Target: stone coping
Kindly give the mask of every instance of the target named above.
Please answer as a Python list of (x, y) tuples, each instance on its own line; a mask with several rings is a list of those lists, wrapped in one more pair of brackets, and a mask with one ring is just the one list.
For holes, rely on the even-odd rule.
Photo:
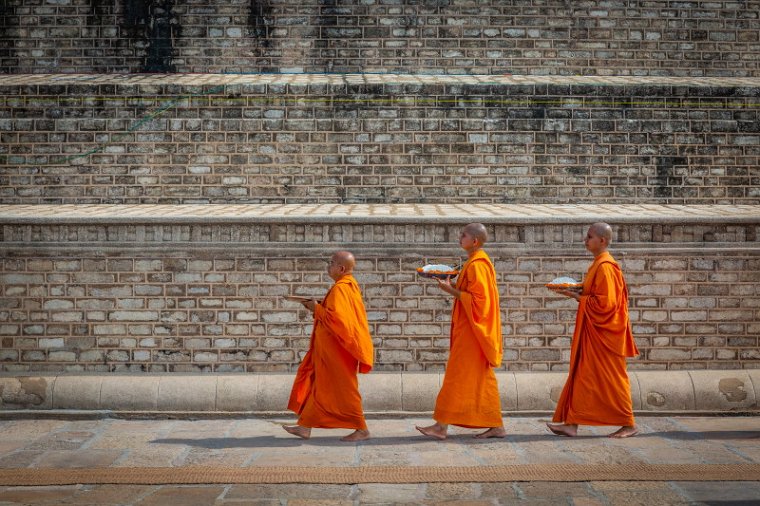
[(755, 223), (760, 221), (760, 206), (742, 205), (570, 204), (289, 204), (190, 204), (170, 205), (150, 204), (128, 205), (64, 205), (0, 205), (0, 224), (133, 223), (285, 223), (315, 224), (342, 223), (382, 224), (387, 223), (465, 223), (476, 221), (492, 224), (583, 224), (599, 221), (614, 223)]
[(199, 73), (164, 74), (98, 74), (52, 73), (48, 74), (22, 74), (0, 75), (0, 86), (35, 85), (70, 85), (74, 84), (95, 85), (107, 84), (112, 85), (219, 85), (351, 85), (387, 84), (429, 85), (434, 84), (457, 85), (481, 85), (485, 84), (508, 85), (587, 85), (630, 86), (655, 85), (662, 86), (727, 87), (760, 87), (760, 78), (702, 77), (628, 76), (569, 76), (503, 75), (456, 75), (369, 73), (358, 74), (282, 73), (260, 74), (221, 74)]
[[(248, 374), (203, 374), (123, 375), (119, 374), (39, 375), (0, 376), (0, 411), (23, 410), (99, 410), (133, 412), (243, 412), (260, 413), (281, 412), (285, 410), (295, 374), (252, 373)], [(629, 371), (634, 411), (641, 413), (703, 412), (722, 413), (757, 411), (760, 394), (760, 369), (731, 370)], [(433, 410), (436, 397), (442, 383), (443, 373), (378, 372), (360, 376), (360, 386), (366, 413), (429, 412)], [(567, 376), (567, 372), (497, 372), (503, 410), (508, 413), (553, 412)]]

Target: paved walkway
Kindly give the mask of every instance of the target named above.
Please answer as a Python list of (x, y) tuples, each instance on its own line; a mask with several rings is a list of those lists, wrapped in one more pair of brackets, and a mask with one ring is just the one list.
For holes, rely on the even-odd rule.
[[(610, 428), (584, 428), (578, 438), (562, 438), (546, 434), (541, 418), (507, 418), (508, 439), (480, 441), (472, 438), (473, 430), (453, 429), (451, 438), (442, 442), (425, 439), (416, 432), (413, 425), (431, 421), (413, 418), (369, 419), (373, 439), (360, 443), (342, 443), (337, 439), (349, 431), (315, 429), (312, 440), (304, 441), (286, 434), (278, 425), (291, 419), (135, 420), (10, 419), (0, 421), (0, 468), (61, 468), (219, 466), (245, 467), (268, 466), (480, 466), (532, 464), (760, 464), (760, 417), (639, 417), (642, 434), (626, 441), (603, 438)], [(449, 500), (462, 504), (571, 504), (575, 505), (726, 504), (757, 504), (760, 499), (760, 476), (747, 476), (745, 481), (717, 482), (541, 482), (319, 485), (194, 485), (190, 486), (92, 485), (29, 487), (0, 487), (0, 504), (184, 505), (303, 504), (319, 500), (321, 504), (438, 504)]]

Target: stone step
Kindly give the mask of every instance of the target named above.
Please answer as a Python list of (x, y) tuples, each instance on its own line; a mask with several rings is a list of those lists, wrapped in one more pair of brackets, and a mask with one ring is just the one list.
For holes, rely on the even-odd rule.
[(567, 77), (351, 75), (71, 75), (0, 75), (0, 133), (5, 151), (0, 154), (0, 202), (7, 204), (400, 204), (556, 204), (579, 203), (619, 204), (756, 205), (760, 202), (758, 175), (760, 128), (756, 113), (760, 81), (751, 78)]
[(634, 335), (642, 355), (629, 363), (632, 370), (756, 368), (760, 357), (760, 249), (759, 244), (760, 210), (757, 206), (551, 205), (240, 205), (174, 206), (145, 204), (136, 206), (0, 206), (0, 247), (3, 251), (0, 370), (7, 373), (206, 372), (294, 372), (307, 347), (312, 321), (300, 305), (284, 300), (283, 295), (322, 296), (331, 284), (325, 272), (326, 260), (335, 249), (351, 249), (358, 258), (356, 276), (362, 289), (376, 348), (377, 371), (442, 371), (448, 355), (450, 304), (435, 285), (418, 277), (414, 269), (433, 259), (463, 260), (457, 241), (460, 226), (471, 221), (484, 221), (492, 239), (485, 247), (495, 264), (500, 290), (505, 351), (503, 368), (512, 371), (565, 371), (575, 318), (575, 303), (556, 296), (543, 285), (561, 274), (581, 279), (591, 261), (581, 242), (589, 223), (606, 219), (616, 231), (612, 250), (624, 270), (629, 287)]
[(578, 4), (560, 0), (535, 2), (500, 0), (431, 0), (411, 2), (368, 0), (279, 0), (275, 2), (230, 2), (213, 0), (198, 4), (183, 2), (165, 3), (158, 9), (141, 2), (90, 2), (83, 0), (59, 0), (49, 5), (33, 0), (15, 0), (4, 7), (5, 40), (0, 49), (0, 64), (13, 72), (201, 72), (404, 72), (513, 74), (584, 74), (717, 76), (758, 75), (758, 2), (632, 2), (591, 0)]

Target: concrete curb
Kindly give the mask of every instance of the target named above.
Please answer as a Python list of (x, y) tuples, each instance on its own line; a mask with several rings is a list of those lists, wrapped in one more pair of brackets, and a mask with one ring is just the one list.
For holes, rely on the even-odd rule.
[[(157, 413), (207, 412), (212, 413), (271, 413), (285, 410), (294, 374), (260, 374), (196, 375), (173, 374), (157, 375), (54, 375), (0, 376), (0, 411), (23, 410), (64, 410)], [(753, 370), (635, 371), (629, 372), (634, 410), (640, 413), (705, 412), (721, 413), (758, 411), (758, 398), (760, 394), (760, 369)], [(360, 376), (360, 387), (367, 413), (414, 413), (431, 412), (443, 377), (442, 373), (377, 373)], [(509, 413), (553, 412), (566, 378), (566, 372), (497, 372), (503, 410)]]

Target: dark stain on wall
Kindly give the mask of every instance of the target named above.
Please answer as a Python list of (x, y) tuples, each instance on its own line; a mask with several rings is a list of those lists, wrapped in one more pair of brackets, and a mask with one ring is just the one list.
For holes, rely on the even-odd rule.
[(249, 26), (249, 35), (256, 40), (260, 47), (269, 47), (271, 43), (270, 36), (272, 21), (271, 13), (272, 9), (268, 0), (251, 0), (249, 16), (248, 22)]
[(146, 25), (148, 21), (150, 13), (150, 7), (152, 3), (152, 0), (124, 0), (125, 24), (129, 27), (133, 27), (135, 28)]
[(673, 196), (673, 192), (672, 187), (683, 186), (683, 177), (676, 174), (674, 168), (680, 166), (685, 166), (689, 163), (685, 157), (663, 156), (656, 158), (656, 174), (654, 196), (668, 198)]
[(151, 11), (151, 22), (149, 28), (149, 39), (148, 54), (146, 60), (145, 70), (148, 72), (161, 72), (168, 73), (175, 72), (177, 68), (172, 64), (173, 48), (173, 39), (179, 35), (180, 25), (172, 14), (173, 0), (165, 0), (163, 1), (154, 1)]
[(145, 47), (145, 57), (142, 72), (172, 73), (177, 70), (172, 62), (173, 56), (173, 40), (181, 35), (181, 27), (176, 16), (172, 12), (174, 0), (124, 0), (124, 20), (127, 32), (131, 38), (144, 41)]
[(0, 73), (6, 73), (13, 72), (14, 67), (18, 67), (18, 61), (15, 57), (15, 45), (14, 38), (8, 36), (8, 30), (18, 26), (18, 17), (16, 16), (14, 6), (12, 0), (0, 0)]

